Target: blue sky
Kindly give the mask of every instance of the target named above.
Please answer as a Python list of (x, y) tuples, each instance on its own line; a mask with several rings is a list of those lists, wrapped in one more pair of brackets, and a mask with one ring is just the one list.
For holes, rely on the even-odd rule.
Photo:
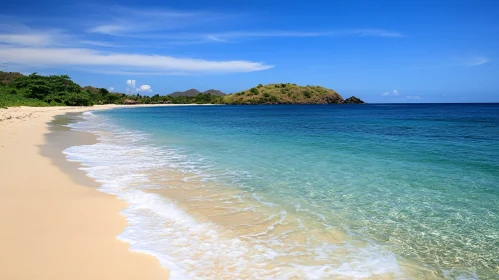
[(499, 102), (499, 1), (485, 0), (423, 1), (265, 1), (261, 0), (245, 1), (129, 1), (111, 2), (29, 1), (21, 0), (4, 2), (0, 11), (0, 70), (47, 74), (69, 74), (78, 84), (109, 88), (115, 91), (148, 94), (163, 94), (193, 88), (204, 90), (214, 88), (230, 93), (246, 89), (260, 84), (287, 82), (305, 85), (319, 85), (334, 89), (345, 97), (355, 95), (369, 102)]

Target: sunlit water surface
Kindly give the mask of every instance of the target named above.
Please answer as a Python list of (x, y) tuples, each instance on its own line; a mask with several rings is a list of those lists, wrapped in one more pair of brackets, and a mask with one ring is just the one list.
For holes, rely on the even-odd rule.
[(69, 160), (82, 162), (89, 176), (102, 183), (101, 190), (118, 196), (130, 205), (125, 211), (129, 225), (119, 238), (131, 244), (132, 249), (154, 255), (170, 270), (173, 279), (499, 279), (499, 104), (424, 105), (201, 106), (191, 107), (149, 107), (85, 113), (82, 121), (71, 125), (73, 129), (93, 132), (99, 136), (100, 143), (88, 146), (74, 146), (65, 151)]

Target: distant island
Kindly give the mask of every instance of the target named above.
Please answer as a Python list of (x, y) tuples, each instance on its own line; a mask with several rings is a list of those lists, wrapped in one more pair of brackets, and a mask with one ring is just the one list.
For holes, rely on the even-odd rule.
[(266, 104), (364, 104), (362, 100), (354, 96), (344, 99), (340, 94), (333, 90), (318, 86), (301, 86), (289, 83), (262, 85), (262, 84), (244, 91), (232, 94), (226, 94), (218, 90), (212, 89), (202, 92), (195, 89), (163, 95), (156, 94), (152, 96), (137, 94), (110, 92), (106, 89), (87, 86), (82, 87), (74, 82), (66, 75), (55, 75), (45, 76), (34, 73), (27, 76), (17, 72), (0, 72), (0, 108), (16, 106), (91, 106), (97, 104), (221, 104), (243, 105)]
[(341, 104), (345, 101), (342, 96), (333, 90), (318, 86), (299, 86), (295, 84), (285, 83), (279, 84), (259, 85), (251, 89), (226, 96), (225, 101), (228, 104)]

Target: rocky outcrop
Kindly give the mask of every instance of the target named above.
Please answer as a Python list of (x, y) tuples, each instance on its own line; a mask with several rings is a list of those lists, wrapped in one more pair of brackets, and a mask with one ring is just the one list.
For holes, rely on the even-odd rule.
[(365, 102), (358, 98), (354, 96), (348, 98), (343, 101), (343, 104), (365, 104)]

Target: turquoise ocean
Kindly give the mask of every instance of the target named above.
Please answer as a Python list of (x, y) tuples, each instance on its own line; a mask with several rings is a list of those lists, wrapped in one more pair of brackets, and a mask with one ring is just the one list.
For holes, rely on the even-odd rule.
[(115, 195), (129, 204), (123, 212), (130, 224), (117, 238), (131, 244), (131, 250), (153, 255), (169, 270), (171, 279), (499, 279), (499, 104), (369, 104), (364, 105), (184, 106), (127, 108), (83, 113), (81, 121), (71, 124), (72, 129), (95, 133), (100, 140), (98, 144), (72, 147), (64, 151), (68, 160), (81, 162), (88, 175), (102, 184), (100, 190)]

